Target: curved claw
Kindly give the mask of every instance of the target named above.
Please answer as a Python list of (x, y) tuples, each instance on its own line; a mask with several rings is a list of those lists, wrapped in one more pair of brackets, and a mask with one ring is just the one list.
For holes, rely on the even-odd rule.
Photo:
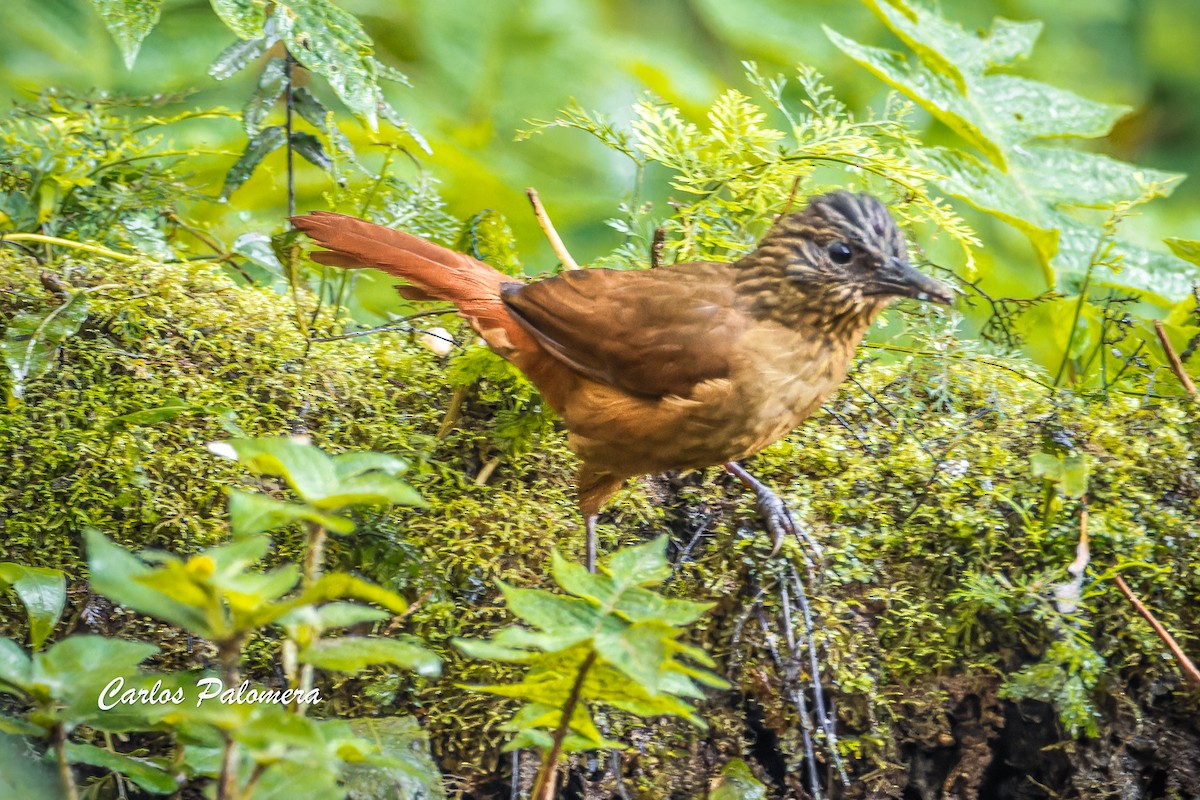
[(775, 556), (781, 548), (785, 537), (796, 535), (796, 524), (786, 504), (776, 493), (764, 487), (758, 495), (756, 507), (773, 537), (773, 547), (770, 553), (771, 557)]

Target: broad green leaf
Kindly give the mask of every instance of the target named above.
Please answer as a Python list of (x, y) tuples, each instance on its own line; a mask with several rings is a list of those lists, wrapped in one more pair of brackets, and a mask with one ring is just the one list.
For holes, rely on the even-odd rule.
[(156, 794), (171, 794), (179, 789), (173, 776), (162, 766), (148, 759), (138, 758), (118, 753), (92, 745), (67, 742), (65, 747), (69, 763), (85, 764), (103, 768), (119, 773), (144, 790)]
[[(136, 673), (138, 664), (160, 650), (156, 645), (95, 635), (86, 634), (71, 636), (51, 646), (47, 651), (33, 655), (30, 685), (35, 693), (43, 691), (52, 699), (68, 702), (80, 694), (89, 694), (93, 684), (102, 678), (106, 681), (119, 675)], [(97, 673), (99, 667), (103, 667), (103, 675)]]
[(1190, 240), (1174, 237), (1164, 240), (1174, 255), (1195, 265), (1200, 266), (1200, 240)]
[(619, 632), (602, 632), (595, 637), (595, 649), (599, 657), (642, 685), (650, 695), (658, 695), (660, 678), (671, 655), (667, 642), (680, 632), (666, 624), (655, 622), (634, 623)]
[(389, 763), (385, 766), (366, 763), (347, 764), (343, 769), (342, 780), (351, 800), (410, 800), (417, 797), (426, 800), (445, 800), (446, 796), (441, 773), (432, 758), (427, 734), (414, 717), (408, 716), (353, 719), (350, 724), (354, 733), (374, 744)]
[(719, 776), (710, 791), (708, 796), (709, 800), (766, 800), (767, 794), (765, 785), (757, 780), (745, 762), (740, 759), (731, 759), (721, 770)]
[(30, 624), (30, 639), (33, 649), (38, 649), (50, 634), (60, 618), (66, 599), (65, 575), (58, 569), (25, 566), (11, 562), (2, 562), (0, 566), (0, 588), (11, 586), (25, 607)]
[(342, 637), (319, 639), (300, 652), (299, 659), (320, 669), (351, 673), (356, 673), (369, 666), (386, 663), (412, 670), (423, 676), (436, 677), (441, 671), (440, 658), (415, 640), (374, 637)]
[(355, 16), (326, 0), (281, 0), (275, 4), (283, 37), (292, 55), (306, 68), (326, 79), (342, 101), (351, 111), (362, 118), (373, 131), (377, 125), (377, 99), (379, 95), (372, 52), (372, 42)]
[(270, 126), (259, 131), (255, 136), (251, 137), (242, 153), (226, 175), (220, 198), (225, 201), (240, 187), (246, 182), (261, 162), (270, 154), (286, 143), (286, 133), (283, 126)]
[(392, 504), (422, 507), (427, 505), (418, 492), (402, 480), (380, 473), (365, 473), (348, 478), (331, 487), (326, 495), (309, 500), (315, 507), (323, 509), (338, 509), (353, 505), (387, 505)]
[(342, 481), (370, 472), (376, 472), (395, 477), (407, 471), (409, 467), (408, 462), (398, 457), (385, 453), (366, 451), (357, 451), (334, 455), (332, 459), (337, 477)]
[(208, 70), (209, 75), (217, 80), (223, 80), (235, 74), (247, 66), (251, 62), (265, 55), (274, 42), (266, 38), (257, 38), (246, 41), (239, 40), (230, 45), (213, 61)]
[(226, 25), (241, 39), (251, 39), (261, 34), (267, 22), (266, 12), (267, 0), (209, 0), (216, 13)]
[(282, 477), (301, 498), (308, 502), (322, 498), (340, 484), (332, 460), (318, 448), (302, 441), (286, 437), (265, 437), (254, 439), (233, 439), (210, 444), (209, 449), (218, 455), (235, 459), (254, 472)]
[(140, 582), (154, 570), (129, 552), (107, 540), (98, 530), (88, 527), (85, 532), (91, 588), (119, 604), (194, 632), (208, 630), (208, 621), (203, 609), (181, 603)]
[(347, 518), (321, 512), (309, 505), (282, 502), (263, 494), (247, 492), (228, 488), (231, 531), (235, 537), (243, 537), (282, 527), (300, 520), (307, 520), (338, 534), (347, 534), (354, 530), (354, 522)]
[(77, 332), (88, 316), (88, 301), (85, 292), (75, 292), (63, 303), (43, 315), (19, 312), (8, 322), (0, 348), (12, 378), (12, 395), (18, 399), (22, 398), (27, 384), (49, 371), (57, 355), (60, 346)]
[(396, 614), (402, 613), (408, 609), (408, 602), (396, 593), (345, 573), (327, 573), (292, 598), (268, 605), (256, 610), (251, 617), (254, 626), (261, 626), (272, 623), (293, 611), (304, 606), (323, 603), (333, 600), (349, 598), (376, 604)]
[(8, 638), (0, 637), (0, 690), (6, 685), (25, 691), (30, 684), (32, 664), (30, 657), (17, 643)]
[[(1173, 300), (1189, 295), (1192, 286), (1200, 282), (1200, 269), (1170, 254), (1152, 251), (1117, 238), (1113, 243), (1113, 253), (1119, 261), (1119, 269), (1115, 273), (1106, 266), (1097, 267), (1093, 271), (1091, 282), (1094, 287), (1118, 286), (1138, 290), (1143, 299), (1165, 307), (1170, 306)], [(1055, 268), (1066, 289), (1076, 291), (1096, 254), (1101, 242), (1102, 230), (1059, 213), (1056, 217), (1060, 235), (1059, 250), (1054, 261)]]
[[(590, 573), (582, 566), (566, 560), (556, 550), (552, 552), (552, 573), (556, 582), (571, 594), (593, 600), (607, 611), (616, 611), (633, 623), (653, 619), (675, 625), (684, 625), (692, 623), (711, 608), (712, 604), (670, 599), (636, 585), (646, 573), (637, 571), (622, 573), (620, 577), (632, 579), (626, 582), (601, 574)], [(660, 567), (651, 565), (656, 572), (660, 571)], [(655, 541), (645, 546), (657, 546)]]
[(262, 124), (284, 93), (287, 85), (286, 74), (286, 58), (272, 58), (266, 64), (260, 74), (257, 87), (243, 109), (243, 126), (248, 136), (252, 137), (258, 134), (262, 128)]
[(246, 613), (275, 600), (284, 595), (298, 584), (300, 579), (300, 567), (295, 564), (286, 564), (266, 573), (252, 572), (245, 572), (232, 577), (222, 582), (221, 590), (234, 613)]
[(132, 69), (142, 42), (157, 23), (161, 12), (162, 0), (92, 0), (93, 5), (99, 13), (122, 53), (127, 69)]

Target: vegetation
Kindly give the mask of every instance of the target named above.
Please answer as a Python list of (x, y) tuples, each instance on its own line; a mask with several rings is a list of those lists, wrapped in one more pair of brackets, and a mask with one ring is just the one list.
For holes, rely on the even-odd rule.
[[(1010, 72), (1032, 49), (1041, 24), (1000, 20), (978, 35), (913, 2), (865, 2), (907, 50), (885, 50), (828, 27), (828, 41), (895, 91), (878, 111), (855, 111), (811, 65), (782, 76), (752, 64), (704, 110), (646, 94), (627, 125), (574, 103), (521, 135), (581, 131), (607, 148), (632, 185), (609, 205), (620, 243), (593, 263), (629, 269), (688, 259), (736, 259), (781, 211), (828, 187), (851, 185), (886, 199), (926, 263), (964, 291), (959, 310), (897, 306), (872, 333), (847, 384), (816, 418), (756, 458), (755, 471), (789, 499), (806, 533), (773, 558), (746, 496), (720, 472), (657, 477), (626, 488), (601, 518), (602, 570), (586, 572), (564, 441), (534, 388), (442, 310), (404, 307), (383, 280), (309, 265), (281, 219), (222, 241), (244, 193), (271, 179), (272, 151), (287, 159), (288, 206), (318, 185), (330, 205), (401, 226), (521, 274), (516, 237), (505, 216), (486, 208), (455, 214), (413, 152), (430, 148), (391, 107), (379, 81), (403, 77), (379, 61), (359, 20), (327, 1), (212, 3), (237, 40), (212, 65), (214, 78), (260, 70), (242, 112), (46, 89), (0, 121), (0, 310), (6, 410), (0, 417), (0, 765), (0, 786), (13, 796), (238, 798), (579, 797), (1111, 797), (1191, 797), (1200, 792), (1195, 656), (1200, 650), (1200, 410), (1192, 384), (1200, 341), (1200, 242), (1172, 236), (1164, 248), (1127, 237), (1128, 219), (1163, 202), (1182, 177), (1067, 145), (1064, 139), (1104, 137), (1125, 111)], [(160, 17), (157, 1), (95, 2), (129, 65)], [(1019, 291), (990, 251), (997, 222), (1018, 232), (1032, 255)], [(189, 130), (240, 116), (246, 141), (235, 148), (189, 145)], [(391, 126), (382, 155), (369, 151), (381, 119)]]

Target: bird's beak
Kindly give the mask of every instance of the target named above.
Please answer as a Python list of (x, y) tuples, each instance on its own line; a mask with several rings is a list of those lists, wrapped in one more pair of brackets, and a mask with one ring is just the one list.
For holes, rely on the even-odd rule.
[(950, 287), (920, 272), (903, 259), (893, 258), (888, 260), (875, 276), (875, 280), (897, 296), (906, 297), (947, 305), (951, 304), (955, 294)]

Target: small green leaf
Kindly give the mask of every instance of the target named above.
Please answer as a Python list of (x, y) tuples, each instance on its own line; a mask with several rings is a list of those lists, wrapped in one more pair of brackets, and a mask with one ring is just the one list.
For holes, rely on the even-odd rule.
[(347, 480), (371, 472), (378, 472), (395, 477), (407, 471), (409, 467), (408, 461), (389, 454), (369, 451), (357, 451), (334, 455), (332, 459), (338, 480)]
[(167, 794), (175, 792), (179, 789), (173, 776), (163, 767), (150, 760), (125, 755), (92, 745), (67, 742), (66, 747), (67, 758), (70, 763), (84, 764), (104, 768), (121, 774), (144, 790), (156, 794)]
[(239, 538), (283, 527), (296, 521), (307, 520), (338, 534), (346, 534), (354, 531), (354, 523), (347, 518), (324, 513), (306, 504), (285, 503), (262, 494), (245, 492), (228, 488), (231, 530), (234, 536)]
[(11, 562), (2, 562), (0, 566), (0, 588), (11, 586), (25, 607), (30, 623), (30, 639), (33, 649), (38, 649), (50, 634), (60, 618), (66, 599), (65, 575), (58, 569), (25, 566)]
[(315, 626), (319, 631), (323, 631), (353, 626), (367, 622), (382, 621), (392, 616), (389, 612), (355, 603), (343, 602), (330, 602), (315, 608), (308, 606), (297, 609), (282, 616), (276, 621), (280, 624), (289, 625), (305, 623)]
[[(41, 737), (48, 733), (42, 727), (27, 721), (0, 715), (0, 733), (16, 735)], [(0, 778), (0, 790), (4, 789), (4, 783), (2, 778)]]
[(283, 146), (286, 141), (286, 133), (283, 126), (271, 126), (261, 130), (249, 140), (245, 149), (226, 175), (220, 198), (225, 201), (241, 186), (246, 182), (266, 156)]
[(608, 558), (606, 564), (606, 570), (615, 580), (624, 585), (638, 585), (657, 584), (672, 574), (666, 558), (667, 537), (663, 535), (647, 543), (638, 546), (622, 548)]
[(107, 431), (115, 431), (130, 427), (151, 425), (171, 419), (180, 414), (200, 409), (179, 398), (170, 398), (161, 406), (144, 409), (115, 417), (104, 426)]
[(61, 345), (78, 331), (88, 316), (88, 303), (86, 293), (76, 291), (62, 304), (41, 315), (19, 312), (12, 317), (5, 331), (0, 348), (12, 377), (12, 395), (18, 399), (22, 398), (27, 383), (45, 374), (51, 367)]
[(332, 170), (333, 162), (325, 150), (320, 140), (311, 134), (301, 131), (292, 133), (291, 142), (294, 152), (303, 158), (324, 171), (328, 172)]
[(1173, 237), (1164, 240), (1174, 255), (1195, 265), (1200, 266), (1200, 240), (1191, 240)]
[(144, 584), (140, 581), (154, 571), (129, 552), (111, 542), (96, 529), (89, 527), (84, 530), (91, 588), (118, 603), (141, 613), (153, 616), (193, 632), (209, 630), (204, 608), (195, 608), (179, 602)]
[(234, 459), (254, 472), (282, 477), (301, 498), (308, 502), (325, 497), (329, 491), (336, 488), (339, 483), (333, 461), (318, 448), (297, 439), (285, 437), (266, 437), (254, 439), (234, 439), (210, 444), (209, 449), (216, 454)]
[(142, 42), (157, 23), (161, 12), (162, 0), (92, 0), (93, 5), (99, 13), (122, 53), (127, 69), (132, 69)]
[(265, 55), (274, 42), (264, 38), (255, 38), (247, 41), (239, 40), (230, 45), (213, 61), (208, 70), (209, 75), (217, 80), (224, 80), (246, 67), (249, 63)]
[(258, 134), (262, 128), (262, 124), (284, 93), (287, 85), (286, 67), (287, 63), (285, 58), (272, 58), (266, 64), (260, 74), (257, 88), (243, 108), (243, 126), (248, 136), (252, 137)]
[(391, 639), (379, 637), (342, 637), (317, 640), (299, 653), (299, 660), (321, 669), (341, 672), (356, 673), (369, 666), (388, 663), (412, 670), (423, 676), (432, 677), (439, 675), (441, 670), (440, 658), (414, 639)]

